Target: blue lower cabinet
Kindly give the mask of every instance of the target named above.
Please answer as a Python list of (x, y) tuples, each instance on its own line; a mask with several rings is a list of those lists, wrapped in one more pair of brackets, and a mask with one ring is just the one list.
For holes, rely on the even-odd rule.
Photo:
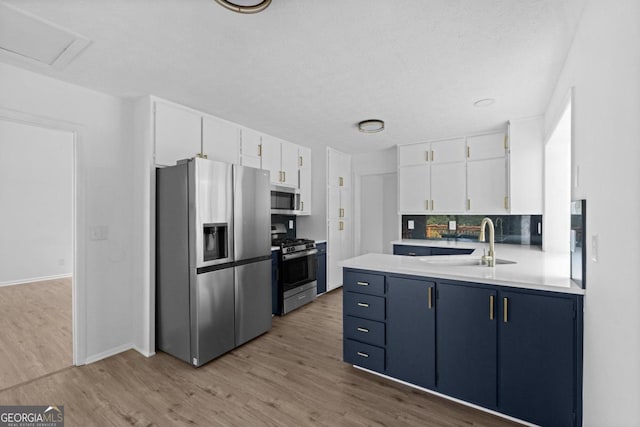
[(435, 288), (435, 282), (389, 276), (387, 276), (387, 320), (386, 324), (387, 336), (387, 375), (427, 388), (433, 389), (435, 385)]
[(349, 339), (345, 339), (343, 345), (344, 361), (355, 365), (382, 373), (384, 373), (385, 367), (385, 352), (384, 348), (363, 343)]
[(499, 407), (506, 414), (543, 426), (566, 426), (581, 425), (581, 420), (573, 420), (577, 413), (578, 374), (576, 368), (576, 322), (574, 318), (577, 309), (575, 299), (570, 297), (543, 296), (518, 292), (502, 291), (500, 295), (500, 348)]
[(438, 283), (437, 292), (437, 369), (438, 373), (437, 388), (442, 393), (490, 408), (495, 408), (497, 400), (497, 323), (495, 312), (496, 291), (478, 287)]
[(504, 287), (485, 284), (443, 280), (388, 273), (345, 269), (345, 287), (343, 295), (343, 355), (346, 362), (539, 425), (576, 427), (582, 424), (582, 315), (583, 297), (575, 295)]
[(317, 259), (318, 263), (317, 270), (317, 294), (325, 293), (327, 289), (327, 276), (326, 253), (326, 243), (319, 243), (315, 245), (318, 250)]

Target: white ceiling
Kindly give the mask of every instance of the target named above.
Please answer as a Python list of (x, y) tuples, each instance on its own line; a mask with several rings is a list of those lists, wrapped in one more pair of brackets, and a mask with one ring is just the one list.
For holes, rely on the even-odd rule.
[[(262, 13), (244, 16), (223, 8), (211, 0), (7, 0), (6, 3), (92, 39), (92, 44), (64, 69), (58, 70), (25, 64), (21, 66), (73, 83), (118, 96), (131, 97), (153, 94), (303, 145), (318, 147), (328, 145), (353, 153), (377, 150), (393, 145), (501, 128), (507, 120), (541, 114), (545, 109), (563, 63), (585, 0), (276, 0)], [(378, 134), (360, 134), (355, 127), (358, 121), (373, 118), (385, 119), (386, 130)], [(484, 98), (496, 98), (494, 106), (475, 109), (472, 102)]]

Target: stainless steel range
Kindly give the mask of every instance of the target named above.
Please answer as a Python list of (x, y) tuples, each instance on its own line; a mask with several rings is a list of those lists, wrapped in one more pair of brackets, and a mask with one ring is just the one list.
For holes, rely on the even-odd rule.
[(318, 251), (315, 246), (315, 241), (307, 239), (283, 239), (278, 243), (281, 249), (278, 264), (279, 273), (277, 291), (278, 296), (276, 314), (284, 315), (312, 301), (317, 295), (317, 283), (316, 279), (317, 269), (317, 255)]

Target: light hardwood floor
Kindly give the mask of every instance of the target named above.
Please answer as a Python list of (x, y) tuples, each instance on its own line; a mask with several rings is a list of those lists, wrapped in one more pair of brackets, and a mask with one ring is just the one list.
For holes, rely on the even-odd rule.
[(309, 425), (332, 426), (475, 426), (498, 427), (516, 425), (505, 420), (358, 370), (342, 362), (342, 292), (338, 290), (319, 298), (314, 302), (282, 318), (274, 318), (272, 331), (198, 369), (162, 353), (147, 359), (132, 350), (90, 365), (70, 368), (46, 377), (0, 392), (0, 404), (64, 404), (67, 426), (187, 426), (300, 426)]
[(0, 390), (49, 374), (72, 365), (72, 283), (70, 278), (29, 283), (11, 286), (0, 287)]

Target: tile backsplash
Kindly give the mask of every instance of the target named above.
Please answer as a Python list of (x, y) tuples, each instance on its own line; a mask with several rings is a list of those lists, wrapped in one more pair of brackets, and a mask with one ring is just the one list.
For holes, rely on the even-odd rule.
[(424, 239), (470, 241), (477, 241), (480, 233), (480, 223), (485, 216), (491, 218), (495, 227), (495, 242), (523, 245), (542, 246), (542, 215), (402, 215), (402, 239)]
[[(278, 223), (284, 224), (287, 231), (286, 237), (296, 239), (296, 216), (292, 215), (272, 214), (271, 217), (271, 225)], [(294, 225), (291, 229), (290, 225)]]

